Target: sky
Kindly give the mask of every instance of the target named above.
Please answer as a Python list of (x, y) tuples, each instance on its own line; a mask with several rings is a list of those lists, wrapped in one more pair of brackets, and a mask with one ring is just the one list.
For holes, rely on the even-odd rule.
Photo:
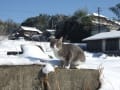
[(96, 14), (97, 12), (97, 8), (100, 7), (100, 13), (105, 16), (111, 18), (116, 16), (108, 9), (113, 6), (114, 6), (119, 3), (120, 3), (120, 1), (118, 0), (0, 0), (0, 20), (6, 21), (7, 20), (11, 19), (15, 22), (20, 23), (26, 20), (27, 18), (37, 16), (40, 14), (56, 15), (57, 14), (73, 15), (73, 14), (76, 10), (83, 9), (87, 10), (90, 14), (95, 12)]

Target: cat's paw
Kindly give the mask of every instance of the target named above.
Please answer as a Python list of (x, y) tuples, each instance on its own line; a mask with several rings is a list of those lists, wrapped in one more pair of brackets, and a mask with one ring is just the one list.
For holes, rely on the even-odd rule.
[(74, 67), (77, 69), (80, 69), (81, 67), (82, 66), (78, 65)]
[(65, 65), (65, 69), (70, 69), (70, 65), (66, 66)]

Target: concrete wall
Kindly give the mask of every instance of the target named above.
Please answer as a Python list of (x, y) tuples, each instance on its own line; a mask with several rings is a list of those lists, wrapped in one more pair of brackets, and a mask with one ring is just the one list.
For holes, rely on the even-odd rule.
[(56, 72), (50, 73), (46, 78), (41, 72), (41, 66), (37, 65), (29, 65), (27, 66), (0, 66), (0, 90), (96, 90), (100, 87), (99, 76), (99, 71), (95, 70), (82, 70), (72, 69), (68, 70), (64, 69), (57, 69)]

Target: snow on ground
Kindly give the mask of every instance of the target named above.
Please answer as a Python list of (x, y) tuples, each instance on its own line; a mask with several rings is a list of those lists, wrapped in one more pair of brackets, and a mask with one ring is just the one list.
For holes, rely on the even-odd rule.
[[(43, 64), (50, 63), (54, 65), (59, 64), (59, 60), (55, 57), (49, 46), (49, 43), (47, 42), (42, 42), (26, 41), (22, 39), (20, 40), (9, 40), (6, 38), (2, 38), (4, 39), (0, 41), (0, 65), (20, 65), (18, 64), (22, 65), (35, 64)], [(16, 52), (22, 52), (22, 48), (23, 50), (23, 54), (11, 55), (7, 55), (7, 52), (11, 52), (9, 51)], [(43, 52), (39, 47), (37, 46), (41, 46), (43, 50)]]
[[(49, 46), (49, 43), (47, 42), (33, 42), (22, 40), (10, 40), (3, 38), (0, 42), (0, 65), (24, 65), (39, 64), (46, 65), (44, 69), (43, 67), (43, 72), (47, 74), (48, 73), (52, 71), (53, 73), (54, 69), (53, 65), (54, 66), (59, 64), (60, 60), (55, 57), (52, 51)], [(112, 56), (108, 56), (102, 53), (93, 53), (85, 52), (86, 60), (85, 64), (81, 65), (81, 68), (88, 69), (99, 69), (100, 67), (103, 68), (100, 78), (102, 85), (100, 89), (98, 90), (120, 90), (120, 79), (119, 81), (120, 75), (120, 57), (118, 56), (119, 57)], [(23, 48), (23, 52), (22, 54), (12, 55), (7, 55), (7, 51), (22, 51)], [(40, 45), (43, 49), (43, 51), (37, 46), (35, 45)], [(22, 50), (21, 48), (22, 46)]]

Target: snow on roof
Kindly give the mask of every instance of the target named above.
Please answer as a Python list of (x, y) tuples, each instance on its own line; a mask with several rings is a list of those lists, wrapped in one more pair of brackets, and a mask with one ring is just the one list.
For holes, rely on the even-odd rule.
[(21, 26), (22, 29), (28, 31), (35, 31), (39, 33), (41, 33), (43, 32), (38, 29), (34, 27)]
[(97, 34), (84, 39), (83, 40), (83, 41), (94, 40), (105, 39), (116, 38), (120, 38), (120, 31), (113, 30), (109, 32), (105, 32), (99, 33)]
[(119, 25), (120, 25), (120, 22), (118, 21), (113, 20), (113, 22), (114, 22)]
[(94, 13), (91, 15), (98, 17), (98, 16), (102, 18), (106, 18), (105, 19), (115, 23), (116, 24), (120, 25), (120, 22), (115, 20), (109, 19), (109, 18), (105, 16), (100, 14), (99, 16), (98, 13)]
[(56, 30), (52, 29), (47, 29), (46, 31), (50, 32), (54, 32)]
[(104, 18), (108, 18), (105, 16), (100, 14), (99, 16), (97, 13), (93, 13), (92, 15), (97, 16), (103, 17)]

